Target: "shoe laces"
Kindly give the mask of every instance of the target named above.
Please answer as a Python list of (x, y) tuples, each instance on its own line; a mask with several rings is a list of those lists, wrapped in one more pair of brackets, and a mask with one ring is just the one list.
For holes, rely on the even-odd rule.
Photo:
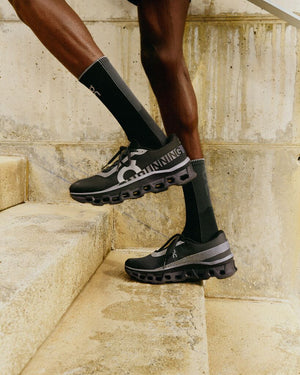
[[(125, 147), (126, 146), (121, 146), (119, 150), (109, 161), (102, 169), (102, 172), (107, 172), (109, 171), (117, 165), (117, 169), (118, 171), (121, 167), (128, 166), (131, 164), (131, 153), (136, 150), (138, 146), (136, 142), (137, 141), (132, 141), (129, 146)], [(115, 159), (119, 158), (118, 159), (118, 160)], [(127, 161), (126, 159), (127, 156)]]
[(165, 250), (167, 250), (165, 255), (164, 262), (164, 267), (165, 267), (167, 260), (171, 254), (174, 254), (175, 247), (176, 247), (178, 242), (181, 241), (185, 242), (185, 236), (184, 238), (183, 234), (176, 234), (169, 238), (168, 240), (162, 247), (155, 251), (155, 252), (159, 252)]

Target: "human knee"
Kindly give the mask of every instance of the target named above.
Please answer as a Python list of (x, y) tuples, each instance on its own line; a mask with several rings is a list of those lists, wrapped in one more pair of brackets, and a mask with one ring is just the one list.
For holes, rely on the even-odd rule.
[(183, 114), (185, 115), (179, 114), (178, 117), (178, 125), (176, 128), (175, 132), (178, 136), (179, 138), (188, 137), (193, 138), (196, 136), (200, 137), (199, 136), (198, 131), (198, 117), (196, 112), (195, 111), (191, 111), (188, 113)]
[(178, 67), (181, 59), (181, 53), (170, 47), (165, 45), (161, 45), (149, 42), (143, 42), (141, 48), (141, 59), (143, 67), (147, 71), (157, 68), (164, 71), (166, 70), (169, 71)]

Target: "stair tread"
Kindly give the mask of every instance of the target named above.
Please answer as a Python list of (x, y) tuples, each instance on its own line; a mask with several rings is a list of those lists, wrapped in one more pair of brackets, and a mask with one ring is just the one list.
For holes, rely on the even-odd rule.
[(208, 367), (204, 299), (203, 286), (195, 283), (155, 285), (142, 284), (129, 280), (124, 270), (124, 261), (134, 253), (122, 251), (112, 251), (63, 318), (57, 327), (22, 373), (22, 375), (34, 375), (71, 374), (76, 375), (103, 374), (117, 375), (170, 374), (208, 374)]
[(0, 355), (0, 374), (17, 374), (24, 366), (37, 348), (51, 332), (63, 314), (102, 261), (110, 245), (110, 241), (109, 210), (77, 204), (58, 204), (26, 203), (8, 209), (0, 213), (0, 325), (4, 334), (0, 338), (0, 345), (2, 349)]
[(26, 162), (25, 158), (20, 157), (8, 156), (0, 156), (0, 211), (10, 207), (24, 202), (26, 198)]
[(15, 294), (18, 290), (23, 289), (42, 272), (44, 268), (49, 266), (49, 263), (54, 262), (56, 257), (63, 256), (63, 251), (77, 242), (84, 233), (88, 233), (92, 228), (96, 220), (98, 220), (99, 211), (92, 210), (88, 207), (84, 207), (74, 204), (62, 204), (58, 205), (34, 203), (27, 203), (22, 205), (14, 207), (1, 213), (0, 216), (0, 260), (1, 264), (0, 283), (1, 292), (6, 292), (4, 295), (0, 293), (0, 306)]
[(259, 301), (212, 299), (206, 299), (207, 332), (210, 364), (210, 375), (251, 375), (256, 374), (265, 375), (274, 374), (295, 375), (300, 373), (300, 328), (298, 318), (288, 302), (272, 301)]

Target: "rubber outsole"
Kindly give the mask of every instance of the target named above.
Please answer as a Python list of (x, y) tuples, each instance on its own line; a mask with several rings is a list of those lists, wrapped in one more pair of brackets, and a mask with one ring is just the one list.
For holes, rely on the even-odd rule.
[(156, 272), (147, 272), (137, 271), (126, 266), (125, 265), (125, 270), (130, 277), (140, 282), (146, 283), (157, 284), (169, 283), (188, 282), (197, 282), (208, 279), (211, 277), (215, 277), (218, 279), (224, 279), (229, 277), (233, 275), (237, 270), (235, 263), (233, 258), (231, 260), (219, 265), (210, 266), (202, 265), (193, 265)]
[(149, 177), (133, 183), (125, 188), (120, 187), (108, 193), (100, 193), (88, 195), (87, 194), (81, 195), (70, 193), (71, 197), (75, 200), (81, 203), (89, 203), (93, 205), (101, 206), (105, 204), (118, 204), (128, 199), (136, 199), (141, 197), (148, 193), (158, 193), (166, 190), (173, 185), (183, 185), (191, 181), (196, 177), (196, 173), (190, 164), (171, 174), (170, 173), (153, 175)]

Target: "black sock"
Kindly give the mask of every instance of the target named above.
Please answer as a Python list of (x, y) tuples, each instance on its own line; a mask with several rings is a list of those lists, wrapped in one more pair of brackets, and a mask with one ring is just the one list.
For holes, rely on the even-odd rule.
[(110, 63), (107, 57), (102, 57), (85, 70), (78, 80), (92, 91), (103, 103), (110, 111), (120, 124), (128, 137), (129, 141), (137, 140), (141, 146), (152, 148), (157, 148), (165, 144), (166, 137), (162, 131), (141, 104), (114, 68)]
[(196, 178), (187, 184), (183, 186), (186, 209), (186, 224), (182, 234), (198, 242), (207, 242), (216, 234), (218, 230), (211, 202), (208, 186), (205, 165), (204, 159), (199, 159), (197, 160), (192, 160), (191, 162), (194, 169), (197, 174)]

